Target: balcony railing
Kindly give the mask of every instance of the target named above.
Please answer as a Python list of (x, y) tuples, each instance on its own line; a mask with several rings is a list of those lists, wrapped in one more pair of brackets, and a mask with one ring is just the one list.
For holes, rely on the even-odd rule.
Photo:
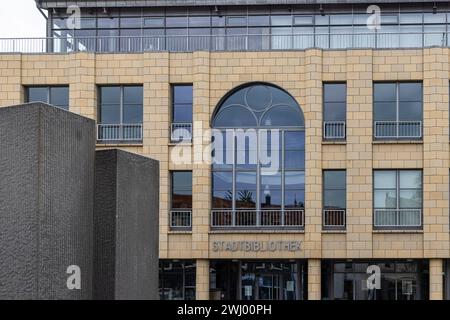
[(377, 227), (420, 227), (422, 224), (422, 220), (421, 209), (374, 209), (374, 226)]
[(324, 139), (330, 139), (328, 140), (339, 139), (345, 139), (346, 135), (346, 122), (344, 121), (324, 121), (323, 126), (323, 135)]
[(119, 36), (77, 37), (31, 38), (0, 38), (0, 52), (7, 53), (62, 53), (83, 51), (96, 52), (145, 52), (166, 51), (177, 52), (210, 51), (257, 51), (280, 50), (302, 50), (310, 48), (331, 49), (372, 48), (406, 48), (449, 47), (449, 36), (447, 32), (389, 33), (367, 31), (366, 33), (327, 33), (305, 34), (255, 34), (233, 35), (176, 35), (154, 36)]
[(422, 121), (374, 121), (374, 137), (378, 139), (418, 139), (422, 138)]
[(304, 210), (287, 209), (285, 210), (233, 210), (211, 210), (211, 226), (214, 228), (240, 228), (244, 229), (265, 228), (304, 228)]
[(173, 230), (190, 230), (192, 227), (192, 211), (190, 210), (171, 210), (170, 213), (170, 228)]
[(97, 124), (97, 140), (100, 142), (137, 142), (142, 141), (143, 131), (142, 124)]
[(345, 228), (346, 224), (346, 210), (345, 210), (324, 209), (323, 212), (323, 227), (332, 229), (336, 228), (340, 229)]
[(171, 126), (171, 141), (174, 142), (188, 142), (192, 141), (192, 123), (172, 123)]

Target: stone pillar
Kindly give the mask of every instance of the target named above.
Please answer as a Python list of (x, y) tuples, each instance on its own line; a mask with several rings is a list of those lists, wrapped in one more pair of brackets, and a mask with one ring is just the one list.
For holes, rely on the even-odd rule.
[(321, 298), (321, 260), (319, 259), (309, 259), (308, 262), (308, 300), (320, 300)]
[(211, 205), (210, 176), (210, 152), (204, 152), (211, 141), (210, 134), (205, 134), (210, 126), (210, 105), (209, 101), (210, 81), (210, 56), (209, 52), (198, 51), (193, 54), (193, 153), (192, 176), (193, 193), (192, 240), (192, 248), (193, 258), (208, 259), (209, 250), (209, 217)]
[(0, 85), (1, 89), (0, 96), (0, 107), (12, 105), (21, 103), (24, 99), (22, 83), (22, 54), (3, 54), (0, 58), (0, 67), (1, 71), (0, 76)]
[(448, 56), (448, 49), (440, 48), (423, 49), (423, 111), (424, 116), (423, 127), (423, 205), (424, 209), (423, 216), (424, 258), (440, 258), (449, 255), (449, 200), (448, 196), (449, 190), (449, 110), (449, 84), (448, 75), (449, 71)]
[(372, 114), (373, 110), (372, 97), (372, 50), (352, 50), (347, 52), (347, 169), (347, 231), (346, 235), (347, 241), (347, 258), (372, 258), (372, 253), (372, 131)]
[(196, 299), (199, 300), (209, 300), (209, 260), (204, 259), (200, 259), (196, 261)]
[(429, 295), (430, 300), (443, 300), (443, 259), (430, 259), (429, 264), (429, 286), (430, 290)]

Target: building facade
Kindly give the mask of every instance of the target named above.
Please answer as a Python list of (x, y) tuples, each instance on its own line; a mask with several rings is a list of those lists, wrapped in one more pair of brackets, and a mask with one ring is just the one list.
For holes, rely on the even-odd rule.
[(380, 29), (371, 23), (377, 10), (357, 0), (335, 5), (329, 1), (290, 1), (280, 6), (279, 1), (235, 1), (232, 7), (225, 1), (163, 1), (120, 1), (120, 9), (115, 1), (73, 1), (81, 7), (81, 23), (74, 28), (65, 3), (57, 1), (37, 1), (40, 8), (48, 11), (48, 38), (39, 39), (0, 39), (0, 106), (32, 101), (44, 101), (97, 120), (97, 149), (116, 147), (160, 160), (160, 299), (184, 299), (450, 299), (449, 173), (450, 169), (449, 120), (450, 53), (448, 45), (450, 10), (448, 2), (395, 2), (386, 4), (373, 1), (381, 9)]

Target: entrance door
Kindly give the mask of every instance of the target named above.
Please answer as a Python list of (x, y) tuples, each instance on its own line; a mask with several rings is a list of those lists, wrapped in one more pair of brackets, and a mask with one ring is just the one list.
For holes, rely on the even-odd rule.
[(262, 274), (258, 276), (257, 284), (257, 295), (256, 299), (261, 300), (279, 300), (284, 298), (281, 296), (282, 288), (281, 286), (283, 282), (282, 279), (282, 275), (278, 274)]

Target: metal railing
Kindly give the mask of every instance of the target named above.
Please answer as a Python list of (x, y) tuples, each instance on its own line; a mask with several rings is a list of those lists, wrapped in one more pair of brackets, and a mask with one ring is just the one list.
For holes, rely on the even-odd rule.
[(287, 227), (304, 228), (304, 210), (288, 209), (284, 210), (211, 210), (211, 226), (214, 228), (268, 228)]
[(346, 210), (342, 209), (338, 210), (332, 209), (324, 209), (323, 212), (323, 226), (326, 228), (345, 228), (346, 224)]
[(302, 50), (310, 48), (330, 49), (361, 48), (419, 48), (436, 46), (441, 47), (449, 47), (449, 36), (447, 32), (388, 33), (369, 31), (365, 33), (350, 33), (280, 34), (254, 34), (232, 35), (175, 35), (153, 36), (127, 36), (65, 37), (33, 38), (0, 38), (0, 52), (7, 53), (62, 53), (83, 51), (96, 52), (143, 52), (166, 51), (176, 52), (209, 51), (256, 51), (279, 50)]
[(173, 230), (190, 230), (192, 227), (192, 211), (190, 210), (183, 210), (179, 209), (181, 210), (171, 210), (169, 220), (170, 218), (170, 228)]
[(324, 139), (345, 139), (346, 135), (346, 122), (344, 121), (324, 121), (323, 126), (323, 135)]
[(394, 139), (405, 138), (418, 139), (422, 138), (422, 121), (374, 121), (374, 137), (383, 139), (389, 138)]
[(171, 126), (171, 141), (174, 142), (188, 142), (192, 141), (192, 123), (172, 123)]
[(143, 133), (143, 129), (142, 124), (97, 124), (97, 141), (102, 142), (115, 142), (122, 141), (129, 142), (142, 141)]
[(421, 209), (374, 209), (374, 227), (419, 227), (422, 225), (422, 220)]

